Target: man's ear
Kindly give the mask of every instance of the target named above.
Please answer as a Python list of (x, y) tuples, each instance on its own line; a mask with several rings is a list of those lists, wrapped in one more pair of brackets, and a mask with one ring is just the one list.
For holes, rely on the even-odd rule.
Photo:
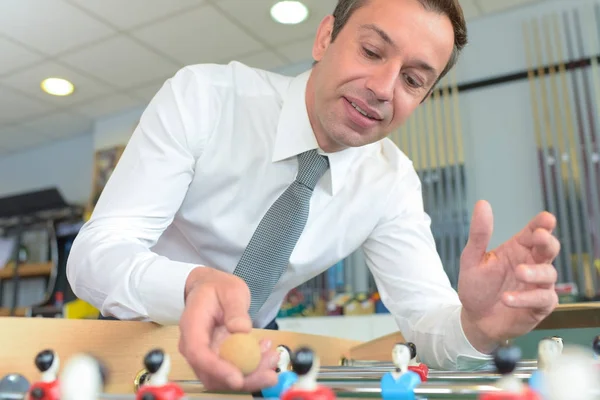
[(327, 15), (321, 22), (318, 28), (317, 32), (313, 46), (312, 53), (313, 59), (318, 62), (322, 59), (331, 41), (331, 35), (333, 30), (334, 20), (333, 15)]

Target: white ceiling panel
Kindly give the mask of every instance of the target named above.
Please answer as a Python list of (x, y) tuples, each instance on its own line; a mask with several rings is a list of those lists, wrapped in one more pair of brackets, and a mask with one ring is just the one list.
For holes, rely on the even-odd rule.
[(172, 75), (163, 79), (148, 83), (136, 88), (129, 90), (130, 95), (142, 101), (144, 105), (147, 105), (165, 83)]
[(302, 40), (289, 43), (279, 46), (276, 50), (287, 58), (291, 63), (295, 63), (304, 61), (308, 60), (312, 60), (312, 51), (314, 43), (314, 37), (310, 36), (309, 38)]
[(0, 125), (6, 125), (30, 118), (30, 117), (47, 113), (53, 110), (53, 107), (38, 100), (29, 97), (10, 88), (0, 85)]
[(540, 1), (538, 0), (483, 0), (478, 0), (480, 7), (484, 13), (492, 13), (504, 11), (518, 6), (523, 6)]
[(60, 139), (89, 132), (91, 132), (93, 124), (93, 120), (89, 118), (67, 111), (60, 111), (20, 124), (28, 131), (33, 132), (40, 136), (44, 137)]
[(16, 70), (33, 64), (42, 60), (42, 56), (35, 52), (29, 50), (17, 44), (12, 41), (2, 37), (0, 37), (0, 57), (2, 61), (0, 63), (0, 76)]
[(299, 39), (304, 38), (309, 35), (314, 35), (322, 19), (327, 15), (333, 13), (337, 0), (308, 0), (304, 1), (309, 11), (308, 19), (304, 23), (297, 25), (284, 25), (276, 23), (270, 16), (270, 7), (277, 2), (273, 0), (254, 0), (250, 1), (228, 0), (221, 0), (217, 2), (217, 6), (235, 18), (237, 22), (244, 26), (251, 31), (262, 40), (272, 46)]
[[(0, 83), (18, 90), (54, 106), (59, 107), (63, 107), (106, 94), (110, 90), (106, 85), (82, 75), (72, 69), (51, 61), (46, 61), (33, 67), (27, 68), (9, 76), (0, 77)], [(63, 97), (47, 95), (40, 87), (41, 81), (49, 77), (54, 77), (67, 79), (73, 83), (75, 87), (75, 91), (72, 95)]]
[(196, 7), (205, 3), (205, 0), (103, 0), (99, 1), (81, 0), (66, 0), (76, 5), (122, 30), (127, 30), (137, 26), (161, 19), (190, 9)]
[[(476, 1), (477, 0), (460, 0), (460, 4), (463, 10), (464, 15), (466, 19), (470, 19), (478, 17), (481, 15), (481, 10), (479, 6)], [(496, 0), (496, 2), (500, 2), (502, 0)]]
[(77, 112), (91, 118), (99, 118), (135, 107), (141, 106), (145, 103), (139, 99), (135, 99), (130, 96), (122, 94), (112, 94), (75, 106), (73, 109)]
[[(131, 34), (151, 46), (156, 48), (161, 52), (177, 60), (183, 65), (211, 62), (225, 62), (250, 53), (264, 49), (263, 45), (254, 39), (246, 32), (231, 22), (211, 6), (204, 6), (146, 27), (131, 31)], [(247, 2), (254, 4), (254, 0)]]
[(112, 85), (122, 88), (133, 87), (174, 72), (179, 69), (178, 65), (159, 56), (126, 36), (115, 36), (111, 38), (61, 58), (62, 62), (75, 68), (82, 70), (95, 77)]
[(271, 70), (283, 67), (289, 64), (289, 60), (283, 58), (277, 54), (271, 51), (264, 51), (241, 57), (237, 57), (236, 61), (243, 63), (252, 67), (267, 70)]
[(62, 0), (1, 0), (0, 5), (0, 32), (44, 53), (49, 55), (53, 55), (115, 33), (113, 29)]

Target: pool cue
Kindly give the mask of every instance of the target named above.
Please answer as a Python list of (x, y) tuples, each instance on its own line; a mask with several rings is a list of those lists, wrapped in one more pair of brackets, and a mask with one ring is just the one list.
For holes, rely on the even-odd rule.
[[(593, 22), (590, 26), (590, 35), (593, 41), (593, 47), (595, 51), (600, 51), (600, 46), (598, 42), (598, 30), (600, 18), (600, 6), (597, 4), (593, 4), (593, 12), (589, 15)], [(592, 61), (592, 74), (594, 78), (594, 84), (598, 113), (600, 113), (600, 93), (600, 81), (597, 76), (599, 69), (596, 53), (592, 55), (591, 59)], [(594, 139), (595, 147), (592, 161), (596, 164), (596, 169), (600, 168), (600, 135), (598, 132), (594, 132)], [(596, 253), (593, 262), (596, 272), (596, 279), (600, 274), (600, 258)], [(600, 194), (599, 192), (596, 201), (600, 201)], [(592, 27), (596, 27), (596, 29), (592, 29)], [(597, 285), (595, 289), (599, 289)], [(598, 188), (600, 191), (600, 184)]]
[[(598, 214), (598, 203), (593, 199), (595, 175), (589, 152), (591, 146), (588, 133), (588, 129), (593, 127), (588, 125), (589, 121), (585, 118), (590, 116), (583, 111), (579, 94), (579, 82), (577, 70), (571, 74), (572, 80), (572, 86), (574, 95), (575, 109), (577, 112), (577, 120), (579, 128), (579, 140), (575, 141), (578, 147), (578, 153), (582, 159), (582, 163), (585, 167), (585, 194), (589, 206), (587, 218), (591, 228), (594, 224), (598, 224), (597, 220)], [(588, 289), (591, 285), (588, 273), (591, 259), (592, 259), (598, 245), (598, 237), (594, 229), (590, 229), (590, 234), (592, 241), (592, 247), (588, 249), (586, 267), (584, 268), (585, 286)], [(566, 11), (563, 15), (564, 20), (568, 57), (573, 60), (582, 55), (576, 57), (571, 35), (569, 18)], [(578, 72), (582, 74), (583, 86), (585, 86), (585, 72), (580, 68)]]
[(421, 111), (421, 107), (418, 107), (413, 114), (410, 119), (410, 127), (408, 130), (410, 146), (410, 153), (414, 168), (418, 175), (421, 182), (423, 178), (422, 173), (423, 168), (421, 164), (421, 160), (419, 142), (419, 138), (421, 134), (417, 127), (418, 116)]
[[(579, 155), (581, 150), (579, 147), (580, 143), (576, 139), (575, 128), (580, 133), (582, 128), (579, 113), (575, 122), (574, 115), (578, 109), (573, 109), (567, 78), (566, 66), (563, 62), (559, 66), (559, 73), (563, 94), (564, 107), (566, 111), (568, 137), (570, 152), (570, 158), (572, 165), (574, 178), (582, 211), (580, 214), (584, 235), (585, 251), (579, 256), (580, 266), (578, 272), (580, 285), (585, 283), (585, 254), (589, 254), (592, 248), (592, 235), (586, 215), (590, 209), (586, 187), (587, 181), (585, 175), (585, 167), (581, 158)], [(556, 14), (554, 21), (554, 30), (557, 42), (561, 42), (559, 32), (559, 18)], [(574, 101), (577, 104), (577, 89), (574, 74), (576, 73), (571, 71), (573, 81)], [(557, 46), (559, 60), (564, 60), (562, 45)], [(568, 42), (568, 26), (565, 26), (564, 31), (566, 35), (565, 42)]]
[(441, 218), (443, 202), (440, 186), (440, 160), (437, 154), (437, 146), (438, 142), (437, 137), (437, 130), (435, 122), (435, 103), (437, 100), (437, 90), (435, 90), (427, 101), (428, 105), (427, 109), (428, 111), (426, 121), (429, 133), (428, 151), (430, 155), (430, 161), (431, 165), (430, 174), (430, 179), (434, 193), (434, 208), (432, 211), (435, 216), (435, 222), (434, 235), (438, 250), (443, 262), (444, 260), (444, 254), (443, 241), (440, 234), (442, 225)]
[(444, 132), (442, 121), (442, 114), (441, 107), (442, 97), (441, 92), (439, 89), (432, 92), (433, 114), (433, 118), (432, 123), (434, 127), (435, 146), (434, 147), (436, 154), (437, 163), (436, 174), (437, 178), (438, 202), (437, 208), (439, 217), (438, 233), (440, 242), (440, 253), (442, 258), (442, 262), (446, 269), (449, 277), (452, 283), (456, 283), (457, 273), (448, 255), (447, 231), (446, 227), (447, 225), (446, 216), (448, 205), (448, 197), (445, 188), (445, 172), (446, 164)]
[[(591, 255), (585, 272), (591, 275), (592, 284), (588, 291), (588, 297), (591, 299), (595, 298), (597, 293), (598, 275), (594, 271), (593, 265), (595, 260), (600, 258), (600, 238), (598, 236), (600, 225), (600, 206), (599, 208), (600, 194), (599, 190), (600, 184), (600, 167), (598, 163), (594, 162), (594, 154), (597, 154), (598, 145), (595, 133), (597, 128), (593, 106), (593, 101), (590, 89), (589, 77), (583, 67), (582, 74), (584, 81), (583, 89), (585, 94), (585, 99), (587, 114), (590, 126), (589, 135), (589, 140), (591, 147), (588, 148), (593, 177), (591, 181), (592, 191), (591, 195), (594, 200), (592, 204), (595, 206), (594, 214), (596, 217), (595, 231), (596, 235), (596, 239), (593, 244), (594, 251)], [(573, 12), (575, 20), (575, 26), (577, 34), (578, 50), (581, 58), (585, 57), (584, 42), (579, 9), (574, 9)], [(596, 57), (591, 56), (591, 68), (589, 74), (595, 77), (598, 68)]]
[(447, 144), (446, 148), (447, 154), (447, 165), (444, 170), (445, 174), (446, 189), (450, 200), (446, 206), (447, 220), (447, 230), (449, 245), (449, 257), (454, 266), (456, 276), (456, 283), (458, 283), (458, 276), (460, 269), (459, 254), (456, 250), (461, 248), (458, 242), (460, 238), (458, 232), (460, 231), (456, 227), (456, 220), (454, 214), (454, 209), (457, 202), (457, 196), (455, 192), (455, 186), (453, 182), (453, 171), (457, 161), (455, 157), (455, 150), (456, 144), (454, 140), (454, 135), (452, 121), (451, 97), (447, 75), (443, 87), (444, 109), (444, 121), (447, 140)]
[[(543, 131), (545, 132), (546, 159), (550, 164), (552, 188), (552, 193), (556, 202), (556, 215), (558, 222), (556, 229), (556, 235), (567, 251), (563, 252), (559, 256), (561, 267), (559, 270), (559, 280), (564, 280), (565, 272), (571, 269), (570, 245), (567, 230), (567, 209), (563, 198), (564, 192), (562, 187), (561, 168), (561, 156), (558, 152), (553, 133), (552, 124), (552, 120), (548, 98), (547, 80), (545, 73), (544, 66), (542, 42), (540, 38), (540, 30), (537, 19), (533, 19), (533, 33), (535, 50), (539, 85), (542, 108)], [(551, 72), (553, 67), (549, 67)]]
[[(577, 258), (575, 262), (578, 274), (582, 283), (585, 279), (583, 273), (585, 269), (583, 257), (584, 255), (584, 247), (591, 248), (591, 237), (589, 233), (588, 225), (582, 220), (583, 214), (578, 200), (582, 199), (584, 202), (583, 208), (587, 208), (586, 196), (581, 196), (581, 184), (579, 183), (580, 175), (580, 170), (575, 142), (575, 136), (573, 124), (573, 112), (570, 100), (570, 95), (567, 80), (567, 76), (566, 67), (563, 54), (563, 44), (559, 32), (560, 30), (558, 14), (553, 14), (551, 29), (554, 37), (554, 41), (557, 52), (558, 66), (558, 78), (561, 84), (561, 97), (563, 101), (562, 107), (564, 111), (565, 127), (564, 141), (568, 158), (567, 164), (570, 177), (567, 181), (572, 200), (571, 209), (571, 218), (574, 226), (573, 233), (575, 236), (575, 242)], [(582, 235), (583, 231), (587, 232)]]
[[(576, 254), (580, 254), (581, 245), (579, 228), (574, 227), (577, 221), (577, 215), (575, 211), (576, 198), (574, 198), (574, 192), (567, 192), (565, 186), (571, 181), (567, 164), (568, 159), (564, 158), (566, 154), (564, 141), (563, 122), (559, 98), (560, 97), (557, 79), (557, 70), (552, 43), (548, 17), (542, 19), (542, 21), (546, 50), (549, 68), (549, 79), (552, 102), (552, 112), (554, 119), (553, 139), (557, 145), (558, 151), (555, 158), (557, 169), (558, 196), (560, 200), (560, 208), (561, 214), (559, 218), (560, 222), (563, 226), (562, 232), (563, 238), (562, 247), (564, 248), (566, 265), (564, 269), (566, 273), (562, 276), (569, 282), (572, 282), (573, 275), (572, 254), (573, 256), (572, 246), (579, 250)], [(576, 238), (572, 243), (571, 237)], [(560, 43), (555, 43), (556, 47)]]
[[(559, 218), (563, 213), (559, 212), (559, 200), (556, 188), (557, 184), (555, 163), (555, 157), (550, 157), (553, 153), (552, 138), (550, 123), (550, 113), (548, 107), (547, 93), (544, 81), (545, 75), (541, 45), (539, 35), (539, 28), (536, 19), (531, 22), (532, 28), (533, 45), (535, 57), (536, 71), (538, 78), (539, 95), (541, 106), (538, 112), (537, 118), (539, 123), (539, 136), (542, 153), (543, 155), (542, 160), (547, 172), (545, 181), (550, 205), (549, 211)], [(558, 225), (555, 234), (563, 242), (562, 233), (563, 229)], [(562, 269), (558, 268), (559, 280), (563, 280), (564, 270), (564, 264)]]
[(427, 189), (426, 195), (427, 211), (432, 221), (431, 220), (432, 229), (435, 225), (435, 193), (432, 182), (432, 169), (433, 161), (431, 158), (431, 154), (429, 150), (431, 140), (430, 133), (430, 128), (427, 124), (427, 116), (429, 105), (429, 101), (425, 101), (421, 106), (422, 110), (421, 109), (420, 117), (418, 121), (419, 129), (422, 133), (421, 152), (423, 163), (423, 179), (424, 185)]
[[(544, 197), (545, 207), (548, 211), (554, 214), (556, 208), (554, 204), (554, 198), (552, 194), (552, 186), (550, 182), (550, 177), (552, 172), (547, 162), (547, 158), (545, 148), (543, 141), (542, 128), (540, 113), (537, 94), (536, 83), (536, 75), (532, 53), (533, 53), (526, 24), (523, 24), (523, 31), (525, 47), (525, 51), (528, 68), (527, 72), (531, 95), (531, 104), (533, 116), (534, 128), (534, 135), (537, 148), (539, 174), (541, 175), (542, 191)], [(559, 277), (560, 280), (560, 269), (558, 269)], [(543, 73), (540, 77), (542, 80)]]
[(462, 126), (460, 114), (460, 103), (458, 85), (455, 68), (450, 73), (451, 87), (453, 126), (453, 140), (455, 144), (454, 148), (455, 154), (455, 164), (453, 165), (454, 179), (457, 197), (456, 210), (456, 216), (459, 228), (458, 232), (459, 236), (459, 242), (458, 250), (459, 256), (468, 239), (469, 226), (468, 217), (469, 213), (466, 200), (466, 183), (464, 167), (464, 153), (462, 135)]

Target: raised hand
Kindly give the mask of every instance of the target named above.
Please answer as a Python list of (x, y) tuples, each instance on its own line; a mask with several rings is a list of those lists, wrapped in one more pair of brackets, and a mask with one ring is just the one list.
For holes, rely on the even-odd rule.
[(543, 212), (534, 217), (523, 229), (506, 242), (495, 249), (488, 251), (488, 246), (493, 230), (493, 216), (490, 204), (481, 200), (475, 206), (470, 228), (469, 239), (461, 256), (458, 292), (463, 305), (462, 321), (465, 326), (465, 332), (474, 345), (482, 351), (490, 350), (498, 342), (523, 335), (531, 330), (553, 311), (558, 303), (558, 298), (554, 288), (558, 276), (552, 264), (560, 250), (560, 242), (551, 234), (556, 225), (556, 218), (551, 214)]

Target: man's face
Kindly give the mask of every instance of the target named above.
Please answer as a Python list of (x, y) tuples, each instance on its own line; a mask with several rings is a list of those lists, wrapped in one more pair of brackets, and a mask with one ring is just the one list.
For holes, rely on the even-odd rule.
[(307, 88), (307, 106), (311, 123), (320, 146), (326, 151), (331, 152), (372, 143), (385, 137), (403, 124), (425, 97), (446, 65), (452, 53), (454, 41), (453, 29), (450, 21), (445, 15), (425, 10), (417, 0), (368, 0), (365, 5), (355, 11), (334, 41), (330, 41), (334, 20), (330, 15), (321, 22), (313, 49), (313, 56), (318, 63), (313, 69)]

